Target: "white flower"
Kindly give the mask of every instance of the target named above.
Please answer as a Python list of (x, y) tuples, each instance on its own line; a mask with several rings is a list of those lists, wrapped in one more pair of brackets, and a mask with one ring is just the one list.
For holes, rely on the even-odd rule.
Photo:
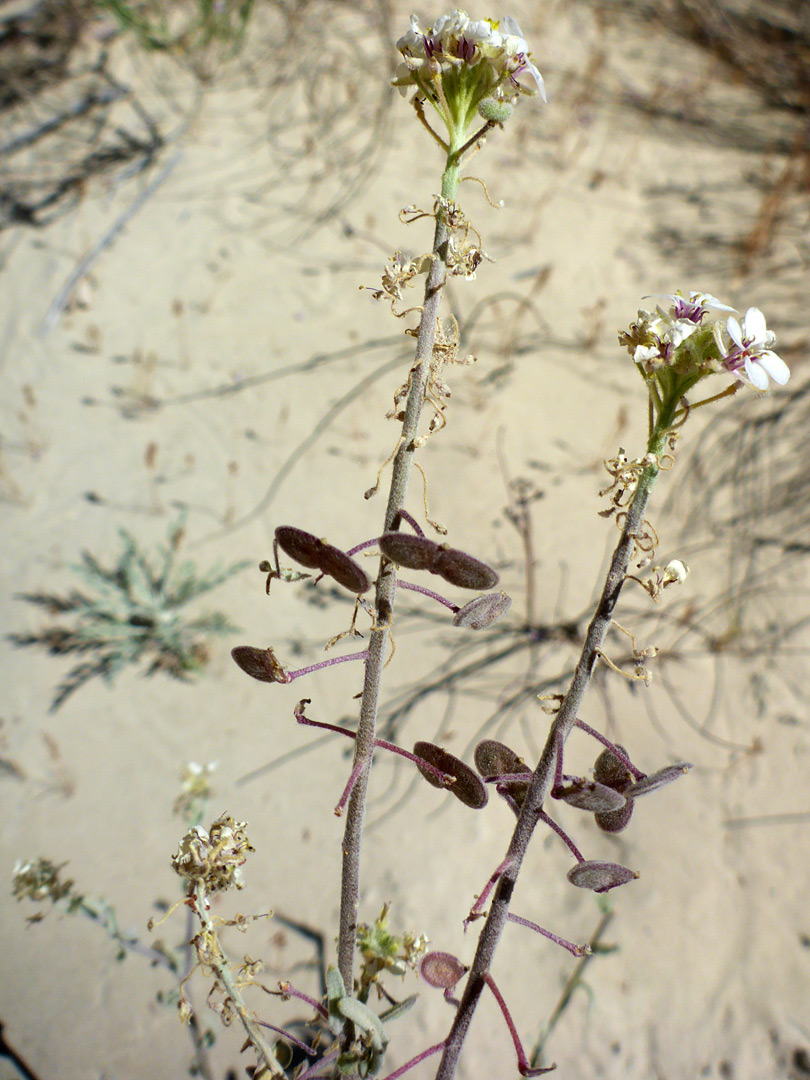
[(715, 310), (733, 312), (737, 309), (721, 302), (711, 294), (693, 291), (686, 298), (679, 290), (674, 294), (656, 294), (655, 298), (670, 300), (674, 308), (673, 317), (678, 318), (690, 318), (700, 321), (707, 310)]
[(767, 390), (770, 379), (782, 386), (789, 380), (790, 372), (786, 364), (771, 348), (775, 341), (775, 334), (767, 329), (764, 315), (757, 307), (748, 308), (741, 325), (732, 315), (727, 321), (726, 330), (734, 345), (725, 358), (725, 367), (741, 376), (740, 367), (744, 370), (745, 377), (756, 389)]

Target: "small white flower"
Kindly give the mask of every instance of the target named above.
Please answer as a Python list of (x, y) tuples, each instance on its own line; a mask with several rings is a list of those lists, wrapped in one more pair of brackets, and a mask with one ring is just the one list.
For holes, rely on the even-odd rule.
[(726, 330), (734, 345), (727, 355), (725, 361), (726, 367), (740, 376), (740, 367), (744, 370), (745, 377), (756, 389), (767, 390), (769, 383), (769, 378), (781, 386), (788, 382), (790, 370), (785, 363), (771, 348), (776, 339), (772, 331), (768, 331), (764, 315), (758, 308), (752, 307), (747, 310), (741, 324), (732, 316), (727, 321)]
[(670, 561), (664, 569), (662, 580), (663, 587), (673, 583), (682, 584), (685, 580), (689, 572), (689, 566), (680, 560), (675, 559)]
[(708, 310), (734, 312), (736, 309), (721, 302), (711, 294), (693, 291), (685, 297), (680, 290), (673, 294), (653, 294), (650, 298), (669, 300), (672, 305), (672, 319), (687, 319), (695, 323), (700, 323)]

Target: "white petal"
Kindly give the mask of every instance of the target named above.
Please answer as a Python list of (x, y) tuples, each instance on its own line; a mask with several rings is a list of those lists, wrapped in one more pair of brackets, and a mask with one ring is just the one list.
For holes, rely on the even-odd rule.
[(752, 343), (759, 343), (764, 342), (767, 334), (766, 321), (764, 316), (760, 309), (753, 307), (748, 309), (743, 319), (743, 333), (746, 340)]
[(777, 354), (767, 350), (757, 357), (757, 362), (764, 370), (770, 378), (779, 385), (783, 385), (788, 381), (790, 374), (790, 370), (784, 361)]
[(522, 32), (516, 20), (512, 16), (507, 16), (499, 20), (499, 28), (501, 32), (507, 35), (512, 35), (523, 38)]
[(765, 370), (757, 363), (746, 357), (744, 363), (746, 373), (751, 383), (758, 389), (763, 390), (767, 390), (768, 386), (768, 376)]
[(699, 293), (697, 294), (692, 294), (692, 298), (702, 306), (712, 310), (719, 310), (733, 312), (737, 309), (724, 304), (711, 294)]
[(743, 337), (740, 325), (736, 318), (732, 316), (727, 320), (726, 327), (727, 331), (733, 342), (739, 347), (743, 348)]
[(518, 84), (526, 87), (532, 93), (538, 92), (543, 101), (547, 101), (543, 78), (534, 64), (527, 60), (523, 67), (516, 73), (514, 77)]

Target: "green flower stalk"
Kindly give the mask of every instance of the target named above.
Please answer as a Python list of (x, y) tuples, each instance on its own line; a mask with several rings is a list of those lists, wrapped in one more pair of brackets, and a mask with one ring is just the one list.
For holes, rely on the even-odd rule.
[[(732, 312), (736, 310), (707, 293), (691, 292), (686, 297), (679, 292), (661, 298), (672, 302), (667, 311), (658, 306), (654, 312), (639, 309), (637, 321), (619, 333), (619, 342), (627, 348), (648, 388), (651, 410), (649, 452), (660, 453), (666, 435), (686, 414), (686, 410), (734, 393), (742, 383), (763, 391), (768, 388), (769, 378), (781, 386), (787, 382), (790, 374), (786, 364), (771, 348), (776, 336), (767, 330), (764, 315), (756, 308), (748, 308), (741, 325), (733, 315), (727, 318), (725, 331), (719, 322), (706, 321), (711, 312)], [(724, 372), (733, 374), (737, 381), (719, 394), (691, 406), (685, 404), (686, 396), (696, 384), (711, 375)]]

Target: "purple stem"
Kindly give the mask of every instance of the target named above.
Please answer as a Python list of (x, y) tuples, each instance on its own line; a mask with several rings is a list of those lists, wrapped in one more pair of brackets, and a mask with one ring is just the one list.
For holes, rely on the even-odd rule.
[(338, 803), (334, 809), (335, 816), (342, 816), (346, 803), (357, 781), (362, 770), (362, 763), (355, 762), (351, 774)]
[[(431, 763), (424, 759), (386, 740), (375, 738), (373, 745), (399, 755), (422, 767), (436, 777), (445, 788), (456, 779), (450, 774), (443, 772)], [(295, 712), (295, 717), (297, 722), (304, 725), (317, 727), (356, 739), (356, 733), (335, 725), (309, 719), (303, 713)], [(356, 777), (350, 780), (349, 793)], [(345, 796), (338, 805), (342, 808), (345, 801)]]
[(505, 1001), (491, 975), (488, 973), (484, 976), (484, 980), (489, 987), (498, 1002), (513, 1041), (518, 1061), (518, 1068), (522, 1076), (535, 1076), (550, 1071), (557, 1066), (548, 1068), (532, 1069), (524, 1051), (517, 1031)]
[(363, 542), (347, 550), (345, 554), (349, 556), (352, 556), (358, 552), (375, 545), (378, 543), (378, 538), (375, 537)]
[(421, 586), (399, 579), (397, 584), (399, 588), (421, 593), (437, 601), (447, 607), (455, 613), (459, 611), (460, 607), (433, 591)]
[(539, 818), (545, 822), (564, 842), (567, 845), (579, 863), (583, 862), (584, 858), (572, 841), (561, 827), (548, 816), (544, 811), (539, 810)]
[(298, 990), (287, 981), (279, 982), (279, 990), (284, 997), (294, 997), (308, 1004), (320, 1014), (324, 1019), (328, 1018), (328, 1012), (321, 1002)]
[(332, 1075), (332, 1066), (339, 1056), (339, 1050), (336, 1049), (331, 1051), (322, 1058), (313, 1064), (306, 1070), (298, 1075), (297, 1080), (312, 1080), (316, 1077), (327, 1077)]
[[(396, 1080), (401, 1076), (423, 1060), (436, 1053), (445, 1046), (445, 1039), (443, 1041), (427, 1049), (408, 1061), (403, 1065), (386, 1076), (383, 1080)], [(303, 1080), (303, 1078), (298, 1079)]]
[(328, 659), (298, 670), (287, 672), (288, 682), (322, 668), (345, 662), (367, 658), (368, 654), (367, 650), (358, 653), (345, 655)]
[(309, 1057), (319, 1057), (319, 1052), (286, 1031), (282, 1028), (273, 1025), (267, 1022), (256, 1019), (255, 1021), (259, 1026), (272, 1031), (279, 1035), (286, 1041), (297, 1047), (301, 1050)]
[(418, 536), (423, 537), (425, 536), (424, 532), (413, 516), (403, 509), (399, 509), (399, 517), (410, 525), (414, 530)]
[(482, 909), (494, 886), (511, 863), (511, 859), (508, 856), (496, 869), (490, 877), (481, 893), (477, 898), (473, 906), (464, 921), (463, 926), (465, 933), (469, 924), (482, 913)]
[(589, 954), (590, 950), (587, 946), (578, 945), (560, 937), (529, 920), (509, 912), (507, 915), (507, 919), (531, 929), (544, 936), (562, 947), (577, 957), (582, 957)]
[(635, 767), (625, 753), (617, 746), (596, 730), (580, 719), (575, 719), (574, 725), (589, 734), (596, 739), (612, 752), (618, 760), (632, 773), (637, 780), (643, 779), (646, 775)]

